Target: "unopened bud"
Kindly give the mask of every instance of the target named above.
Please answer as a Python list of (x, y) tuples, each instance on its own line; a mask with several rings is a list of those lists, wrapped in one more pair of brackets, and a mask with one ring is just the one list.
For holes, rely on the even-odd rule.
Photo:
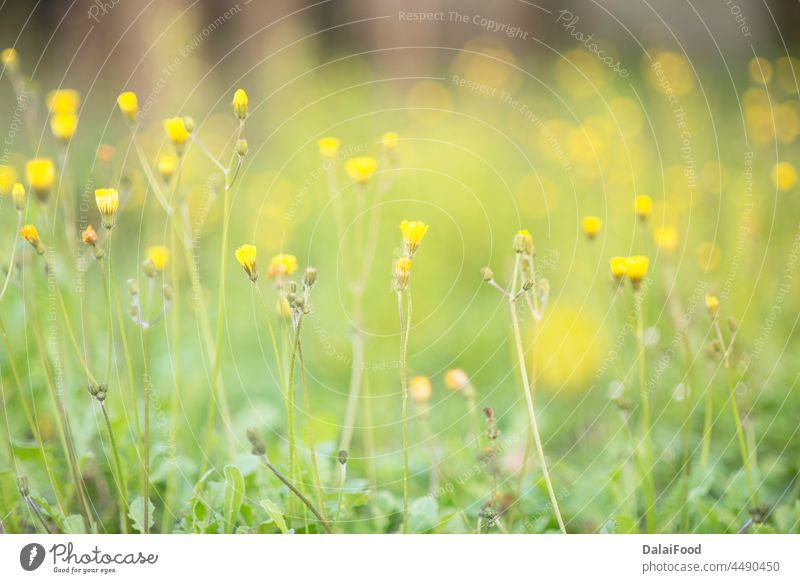
[(481, 275), (483, 279), (483, 281), (488, 282), (492, 280), (493, 280), (493, 271), (488, 267), (483, 267), (481, 270)]
[(265, 445), (263, 441), (258, 434), (256, 428), (251, 427), (247, 429), (247, 436), (252, 446), (252, 451), (253, 455), (264, 455), (266, 451)]
[(315, 284), (317, 277), (317, 271), (315, 267), (309, 266), (304, 273), (303, 282), (306, 287), (311, 288)]
[(348, 459), (348, 454), (346, 450), (340, 450), (338, 453), (338, 457), (337, 457), (339, 464), (344, 465), (347, 463)]
[(239, 139), (236, 144), (236, 151), (239, 156), (242, 157), (246, 156), (249, 150), (248, 142), (244, 139)]
[(185, 116), (183, 119), (184, 126), (186, 130), (190, 134), (194, 132), (196, 128), (196, 124), (194, 119), (189, 116)]

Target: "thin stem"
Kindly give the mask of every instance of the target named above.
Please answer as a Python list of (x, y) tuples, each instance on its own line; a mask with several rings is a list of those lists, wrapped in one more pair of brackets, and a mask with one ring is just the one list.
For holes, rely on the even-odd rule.
[(646, 371), (642, 295), (640, 289), (635, 289), (635, 304), (637, 324), (638, 358), (640, 393), (640, 402), (642, 410), (642, 481), (642, 487), (645, 510), (646, 529), (648, 533), (654, 532), (655, 524), (655, 500), (652, 470), (652, 451), (650, 431), (650, 416), (649, 393), (646, 383)]
[(23, 217), (22, 210), (17, 210), (17, 224), (10, 254), (8, 269), (2, 289), (0, 292), (0, 301), (4, 297), (14, 269), (14, 262), (16, 249), (19, 239), (19, 232), (21, 228)]
[(121, 500), (121, 514), (120, 519), (122, 532), (127, 534), (127, 516), (128, 512), (127, 489), (123, 472), (116, 440), (111, 422), (104, 402), (100, 401), (100, 406), (106, 425), (111, 445), (116, 474), (115, 478), (116, 484)]
[(338, 526), (340, 519), (340, 515), (343, 501), (343, 497), (346, 478), (346, 464), (339, 463), (339, 484), (337, 500), (337, 504), (335, 518), (335, 522)]
[(307, 418), (307, 432), (308, 436), (310, 457), (312, 472), (312, 477), (316, 491), (319, 506), (323, 515), (325, 515), (325, 501), (318, 470), (315, 442), (312, 428), (313, 422), (308, 385), (305, 369), (305, 364), (301, 341), (299, 339), (300, 330), (298, 320), (298, 353), (301, 381), (303, 388), (304, 405)]
[[(404, 294), (410, 301), (410, 293), (398, 291), (397, 295), (399, 319), (400, 323), (401, 347), (400, 366), (401, 384), (402, 396), (401, 394), (402, 406), (401, 412), (403, 456), (403, 520), (402, 531), (405, 535), (408, 531), (408, 502), (409, 494), (408, 477), (409, 473), (408, 462), (408, 438), (407, 434), (408, 418), (407, 410), (408, 390), (408, 380), (407, 361), (408, 331), (405, 330), (403, 300)], [(409, 313), (407, 322), (410, 323), (410, 316), (411, 306), (409, 300), (408, 311)]]

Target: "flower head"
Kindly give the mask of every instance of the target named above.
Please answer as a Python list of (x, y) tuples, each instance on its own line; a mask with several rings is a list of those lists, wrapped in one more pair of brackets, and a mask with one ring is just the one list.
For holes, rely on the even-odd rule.
[(432, 392), (432, 386), (428, 377), (422, 376), (413, 376), (409, 382), (409, 392), (412, 399), (418, 403), (425, 403), (430, 399)]
[(469, 383), (469, 378), (463, 370), (459, 369), (451, 369), (446, 372), (444, 379), (444, 383), (447, 388), (453, 391), (457, 391), (461, 389)]
[(5, 67), (9, 72), (14, 73), (18, 70), (19, 63), (18, 52), (13, 48), (7, 48), (0, 52), (0, 61)]
[(250, 244), (245, 244), (236, 249), (235, 253), (235, 257), (237, 261), (244, 269), (251, 281), (256, 282), (258, 275), (256, 264), (257, 250), (255, 246)]
[(97, 234), (92, 225), (88, 225), (81, 233), (81, 241), (88, 246), (94, 247), (97, 244), (98, 238)]
[(532, 236), (527, 229), (522, 229), (517, 231), (514, 237), (513, 247), (515, 252), (519, 254), (523, 253), (529, 255), (533, 255), (534, 247)]
[(586, 236), (590, 239), (594, 239), (599, 232), (602, 226), (602, 222), (600, 218), (595, 216), (585, 216), (582, 220), (582, 229)]
[(794, 165), (789, 162), (783, 161), (776, 164), (773, 168), (771, 178), (774, 185), (779, 191), (784, 192), (788, 191), (794, 188), (797, 183), (798, 175)]
[(174, 156), (170, 154), (164, 154), (159, 157), (157, 164), (157, 169), (161, 177), (164, 182), (169, 182), (177, 169), (178, 163), (178, 159)]
[(51, 114), (76, 114), (80, 105), (80, 95), (76, 90), (68, 89), (57, 89), (49, 92), (46, 97), (46, 101), (48, 109)]
[(244, 120), (248, 114), (248, 98), (247, 93), (242, 89), (240, 88), (235, 91), (232, 103), (233, 109), (236, 116), (239, 120)]
[(31, 188), (35, 193), (40, 201), (45, 201), (47, 198), (55, 180), (55, 167), (52, 160), (47, 158), (32, 159), (26, 163), (26, 178)]
[(57, 113), (52, 116), (50, 120), (50, 126), (53, 136), (57, 139), (63, 142), (68, 142), (73, 136), (76, 130), (78, 122), (78, 118), (76, 114)]
[(147, 251), (147, 260), (157, 273), (163, 272), (169, 260), (169, 250), (164, 246), (150, 246)]
[(19, 235), (25, 240), (41, 255), (44, 253), (45, 249), (42, 243), (38, 232), (35, 226), (31, 224), (27, 224), (20, 228)]
[(625, 273), (635, 289), (638, 289), (647, 272), (649, 261), (646, 256), (634, 256), (626, 258), (625, 264)]
[(318, 145), (321, 157), (326, 160), (332, 160), (336, 158), (340, 145), (340, 140), (335, 137), (324, 137), (319, 139)]
[(625, 277), (627, 269), (627, 258), (620, 256), (615, 256), (610, 258), (610, 269), (612, 277), (619, 282)]
[(101, 215), (103, 226), (108, 230), (112, 229), (115, 223), (116, 216), (119, 206), (119, 196), (117, 190), (113, 188), (102, 188), (95, 190), (95, 198), (97, 207)]
[(4, 195), (10, 192), (17, 180), (17, 173), (13, 166), (4, 165), (0, 165), (0, 195)]
[(136, 93), (132, 91), (125, 91), (118, 96), (117, 103), (120, 110), (129, 122), (134, 123), (136, 122), (138, 110), (138, 99)]
[(376, 170), (378, 165), (377, 161), (371, 157), (355, 157), (345, 161), (345, 170), (352, 180), (360, 184), (366, 184), (370, 179)]
[(387, 132), (382, 135), (381, 141), (384, 149), (391, 152), (391, 151), (395, 150), (399, 142), (399, 135), (395, 132)]
[(667, 252), (671, 252), (677, 247), (678, 241), (678, 234), (674, 227), (666, 226), (667, 227), (662, 227), (655, 230), (653, 235), (655, 243), (660, 250)]
[(705, 294), (705, 304), (708, 311), (712, 316), (716, 315), (719, 309), (719, 300), (717, 296), (709, 294)]
[(189, 136), (189, 132), (182, 117), (176, 117), (163, 120), (164, 126), (167, 136), (173, 144), (174, 147), (180, 152)]
[(638, 218), (643, 221), (650, 217), (652, 210), (652, 199), (646, 195), (638, 195), (634, 201), (634, 209)]
[(410, 277), (410, 272), (412, 265), (412, 259), (406, 257), (395, 259), (393, 273), (395, 291), (403, 291), (407, 289)]
[(19, 212), (24, 209), (26, 202), (26, 194), (24, 186), (20, 183), (15, 183), (12, 192), (12, 198), (14, 202), (16, 208)]
[(280, 318), (288, 319), (291, 314), (291, 307), (288, 301), (285, 297), (281, 297), (276, 301), (275, 312), (276, 316)]
[(399, 226), (401, 231), (404, 247), (405, 256), (413, 258), (422, 241), (428, 230), (428, 225), (420, 221), (411, 221), (403, 220)]
[(272, 257), (269, 264), (267, 273), (268, 277), (272, 279), (276, 278), (280, 279), (285, 278), (292, 274), (297, 269), (298, 265), (296, 257), (290, 254), (279, 254)]

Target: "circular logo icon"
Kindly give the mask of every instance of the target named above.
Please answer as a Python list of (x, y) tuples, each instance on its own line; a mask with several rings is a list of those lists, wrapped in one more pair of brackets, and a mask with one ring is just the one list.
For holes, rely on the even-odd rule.
[(27, 571), (33, 571), (40, 567), (44, 560), (46, 555), (44, 547), (37, 543), (30, 543), (23, 547), (20, 553), (20, 563), (23, 569)]

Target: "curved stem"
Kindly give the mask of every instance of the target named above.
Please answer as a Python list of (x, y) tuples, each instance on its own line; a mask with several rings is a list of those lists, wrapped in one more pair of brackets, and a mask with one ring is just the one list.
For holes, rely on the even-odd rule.
[(655, 495), (652, 471), (652, 450), (650, 430), (650, 414), (649, 393), (646, 383), (646, 369), (642, 296), (640, 289), (635, 289), (635, 305), (637, 324), (638, 358), (640, 393), (640, 403), (642, 410), (642, 449), (641, 453), (642, 461), (642, 485), (645, 514), (646, 529), (648, 533), (654, 532), (655, 524)]
[(19, 233), (22, 223), (22, 210), (17, 210), (18, 219), (9, 260), (8, 270), (6, 276), (2, 289), (0, 292), (0, 302), (5, 294), (13, 271), (16, 248), (19, 240)]

